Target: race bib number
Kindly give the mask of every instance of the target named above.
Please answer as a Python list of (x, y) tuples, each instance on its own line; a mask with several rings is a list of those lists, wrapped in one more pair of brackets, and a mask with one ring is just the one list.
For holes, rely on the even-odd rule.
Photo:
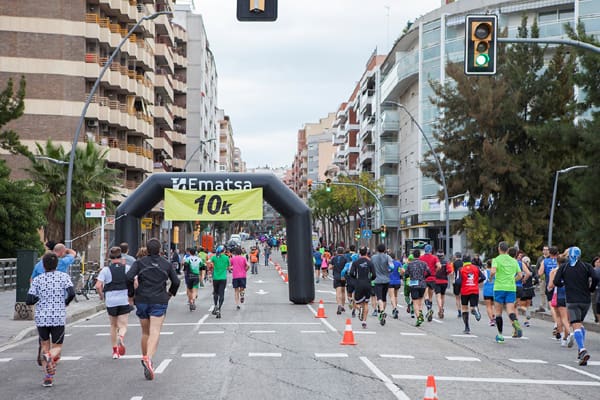
[(419, 284), (419, 280), (410, 280), (409, 282), (409, 286), (418, 286)]

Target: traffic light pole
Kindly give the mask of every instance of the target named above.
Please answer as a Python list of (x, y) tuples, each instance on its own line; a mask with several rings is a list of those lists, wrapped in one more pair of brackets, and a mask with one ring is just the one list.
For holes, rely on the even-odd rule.
[(498, 37), (496, 42), (505, 43), (527, 43), (550, 44), (558, 44), (567, 45), (580, 48), (594, 52), (600, 54), (600, 47), (596, 46), (592, 44), (575, 40), (569, 39), (562, 39), (540, 38), (504, 38)]

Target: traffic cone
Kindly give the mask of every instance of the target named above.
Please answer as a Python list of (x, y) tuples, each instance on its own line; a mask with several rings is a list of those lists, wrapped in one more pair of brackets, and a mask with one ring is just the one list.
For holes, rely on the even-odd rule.
[(284, 274), (284, 282), (288, 282), (288, 274)]
[(348, 318), (346, 321), (346, 325), (343, 337), (341, 342), (339, 343), (342, 345), (356, 345), (352, 329), (351, 321), (352, 320)]
[(435, 380), (433, 375), (429, 375), (427, 378), (426, 390), (424, 396), (424, 400), (439, 400), (436, 387)]
[(315, 318), (328, 318), (325, 316), (325, 312), (323, 300), (321, 299), (319, 303), (317, 315), (316, 314)]

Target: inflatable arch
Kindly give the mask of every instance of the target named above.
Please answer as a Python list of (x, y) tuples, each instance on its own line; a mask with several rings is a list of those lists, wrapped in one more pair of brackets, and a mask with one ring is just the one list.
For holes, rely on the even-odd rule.
[(183, 172), (181, 173), (155, 173), (142, 183), (116, 210), (115, 227), (115, 243), (128, 242), (130, 246), (130, 252), (135, 254), (141, 239), (141, 218), (164, 198), (164, 189), (197, 190), (206, 191), (244, 189), (249, 187), (263, 189), (263, 199), (285, 218), (287, 227), (288, 255), (289, 301), (298, 304), (306, 304), (314, 301), (315, 291), (313, 280), (313, 272), (311, 233), (311, 217), (310, 210), (305, 203), (273, 174), (217, 173), (197, 173)]

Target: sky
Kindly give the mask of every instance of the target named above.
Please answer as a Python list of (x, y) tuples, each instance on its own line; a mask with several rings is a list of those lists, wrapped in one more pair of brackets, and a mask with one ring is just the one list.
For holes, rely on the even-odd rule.
[(317, 123), (331, 112), (336, 112), (342, 102), (347, 101), (360, 77), (371, 54), (377, 49), (377, 53), (385, 56), (408, 22), (440, 7), (441, 0), (279, 0), (277, 22), (239, 22), (236, 18), (236, 0), (194, 0), (196, 12), (202, 14), (210, 48), (214, 55), (218, 77), (217, 92), (217, 105), (230, 116), (235, 144), (241, 151), (248, 168), (265, 167), (291, 167), (297, 147), (297, 132), (307, 123)]

